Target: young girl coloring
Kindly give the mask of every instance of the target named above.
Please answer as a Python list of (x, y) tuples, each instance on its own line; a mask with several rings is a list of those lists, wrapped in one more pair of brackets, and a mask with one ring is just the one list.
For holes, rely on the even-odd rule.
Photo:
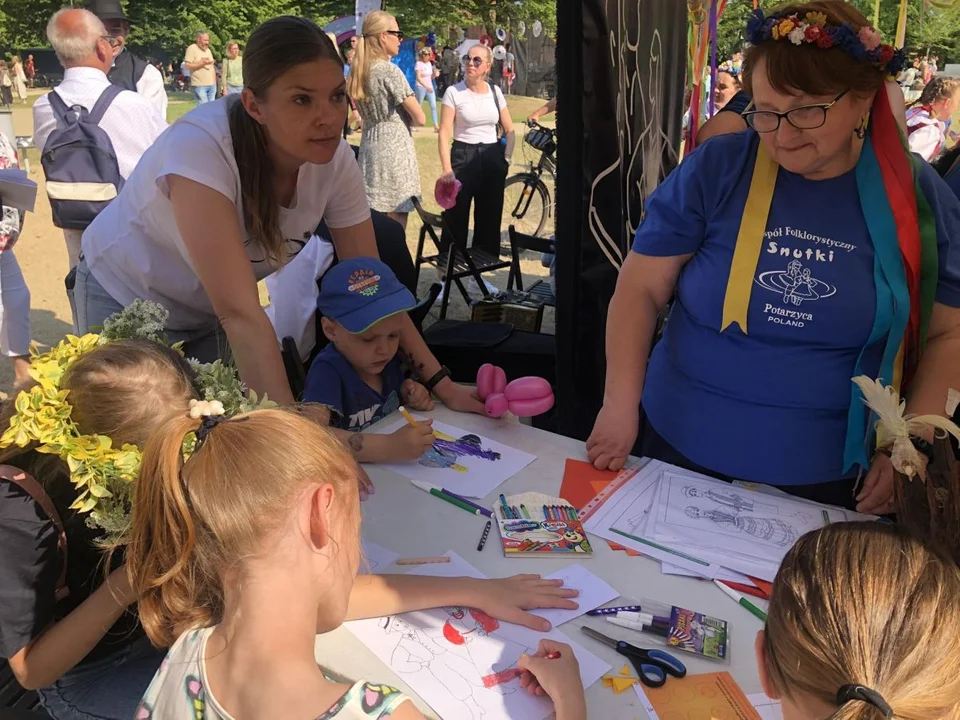
[(855, 522), (831, 525), (803, 536), (785, 558), (775, 580), (765, 629), (757, 635), (756, 649), (761, 681), (767, 696), (781, 700), (784, 720), (878, 720), (894, 718), (916, 720), (957, 720), (960, 716), (960, 645), (955, 641), (960, 630), (960, 574), (955, 564), (900, 527), (888, 524)]
[[(0, 485), (0, 658), (6, 658), (20, 685), (38, 690), (47, 713), (58, 720), (128, 720), (164, 656), (150, 645), (138, 626), (133, 594), (123, 567), (115, 568), (104, 581), (102, 549), (96, 544), (103, 534), (86, 523), (90, 516), (70, 507), (78, 497), (66, 463), (55, 454), (37, 453), (37, 442), (23, 447), (11, 446), (0, 452), (3, 469)], [(69, 392), (70, 419), (82, 433), (109, 437), (117, 448), (126, 443), (142, 446), (155, 428), (171, 417), (186, 412), (190, 400), (195, 397), (190, 367), (177, 353), (150, 340), (124, 340), (97, 347), (77, 358), (57, 386)], [(59, 520), (55, 520), (15, 476), (29, 473), (52, 503)], [(65, 549), (57, 544), (61, 525), (65, 532)]]
[[(497, 580), (357, 575), (361, 560), (357, 466), (345, 448), (326, 430), (293, 412), (261, 410), (230, 419), (177, 417), (151, 439), (145, 453), (134, 506), (133, 534), (126, 553), (132, 586), (138, 591), (141, 622), (155, 645), (172, 647), (136, 715), (139, 720), (214, 720), (268, 718), (300, 719), (421, 718), (420, 712), (397, 689), (361, 680), (350, 686), (326, 679), (315, 658), (315, 635), (337, 629), (345, 620), (390, 615), (441, 605), (472, 606), (500, 619), (546, 630), (549, 623), (524, 613), (521, 608), (574, 605), (567, 598), (577, 593), (531, 575)], [(544, 690), (562, 686), (576, 660), (565, 645), (558, 660), (524, 659)], [(185, 460), (184, 440), (194, 432), (196, 444)], [(528, 675), (526, 686), (538, 687)], [(559, 716), (582, 720), (582, 715)]]

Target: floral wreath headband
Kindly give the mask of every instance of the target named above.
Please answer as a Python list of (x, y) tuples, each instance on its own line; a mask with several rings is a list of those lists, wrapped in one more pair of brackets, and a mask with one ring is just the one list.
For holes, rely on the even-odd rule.
[[(62, 388), (62, 378), (79, 357), (102, 345), (119, 340), (146, 339), (168, 346), (163, 331), (169, 312), (157, 303), (136, 300), (131, 306), (107, 319), (101, 334), (69, 335), (47, 353), (40, 353), (33, 345), (30, 374), (37, 384), (19, 394), (15, 402), (16, 412), (0, 438), (0, 450), (15, 445), (24, 449), (33, 444), (37, 452), (57, 456), (66, 463), (77, 495), (69, 508), (88, 515), (87, 525), (104, 531), (109, 538), (119, 537), (129, 528), (133, 483), (138, 475), (142, 459), (141, 450), (133, 444), (115, 445), (110, 436), (81, 433), (72, 417), (72, 407), (68, 400), (69, 390)], [(201, 429), (184, 439), (184, 452), (187, 457), (197, 448), (212, 425), (224, 415), (229, 416), (275, 405), (265, 397), (259, 398), (241, 383), (234, 368), (220, 361), (204, 364), (189, 360), (197, 376), (195, 389), (203, 399), (190, 401), (189, 414), (195, 419), (203, 418)], [(180, 343), (170, 346), (180, 353)]]
[(746, 38), (749, 43), (756, 45), (773, 40), (787, 40), (795, 45), (814, 45), (821, 49), (839, 48), (858, 61), (868, 61), (889, 76), (896, 76), (906, 64), (906, 56), (902, 49), (897, 51), (891, 45), (883, 43), (879, 31), (869, 26), (864, 26), (858, 31), (846, 23), (837, 25), (829, 24), (826, 15), (821, 12), (808, 12), (802, 17), (796, 12), (788, 14), (774, 12), (769, 15), (758, 9), (754, 11), (746, 26)]

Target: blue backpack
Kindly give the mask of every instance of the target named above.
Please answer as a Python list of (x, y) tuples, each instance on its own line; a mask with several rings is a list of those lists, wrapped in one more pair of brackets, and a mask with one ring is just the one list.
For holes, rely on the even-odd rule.
[(46, 179), (46, 188), (52, 209), (54, 226), (64, 229), (83, 230), (120, 191), (123, 185), (116, 154), (109, 136), (99, 125), (106, 111), (123, 88), (111, 84), (103, 92), (90, 112), (78, 104), (69, 108), (55, 90), (49, 93), (48, 98), (57, 120), (57, 126), (51, 133), (43, 149), (41, 160)]

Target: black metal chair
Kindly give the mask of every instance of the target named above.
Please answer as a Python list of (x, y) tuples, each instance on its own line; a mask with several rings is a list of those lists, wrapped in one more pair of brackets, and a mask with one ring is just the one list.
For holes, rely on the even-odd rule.
[(43, 709), (38, 696), (36, 692), (26, 690), (20, 686), (6, 661), (0, 660), (0, 720), (37, 720), (49, 717)]
[[(412, 201), (423, 224), (420, 231), (415, 262), (418, 278), (421, 266), (425, 263), (435, 266), (442, 273), (448, 286), (443, 294), (439, 318), (445, 319), (448, 306), (451, 282), (456, 286), (467, 304), (470, 305), (470, 297), (463, 285), (461, 278), (473, 277), (484, 297), (489, 295), (481, 274), (511, 267), (511, 261), (504, 261), (482, 250), (466, 247), (467, 238), (457, 238), (441, 216), (425, 210), (418, 198), (414, 197)], [(436, 254), (424, 255), (425, 239), (429, 235), (437, 250)], [(444, 248), (440, 238), (445, 230), (453, 240), (449, 248)], [(441, 236), (436, 233), (439, 229)]]
[[(305, 364), (302, 360), (296, 343), (293, 337), (284, 337), (281, 342), (281, 352), (285, 370), (294, 398), (299, 401), (302, 397), (305, 389), (307, 373), (314, 358), (328, 343), (323, 333), (321, 323), (321, 316), (319, 311), (315, 318), (316, 335), (317, 341)], [(434, 283), (429, 289), (427, 295), (408, 313), (415, 326), (422, 332), (422, 325), (440, 293), (442, 288), (440, 284)]]
[(544, 304), (555, 307), (556, 303), (555, 295), (549, 282), (538, 279), (524, 292), (520, 262), (520, 252), (526, 250), (542, 253), (555, 253), (555, 241), (519, 232), (510, 224), (508, 231), (511, 245), (512, 261), (508, 282), (507, 289), (513, 291), (514, 283), (519, 291), (528, 293)]

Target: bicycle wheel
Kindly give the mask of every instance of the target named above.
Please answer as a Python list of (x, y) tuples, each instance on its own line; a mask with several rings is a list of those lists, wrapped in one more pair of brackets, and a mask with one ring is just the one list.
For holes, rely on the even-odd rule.
[(501, 224), (501, 233), (507, 233), (509, 225), (514, 225), (519, 232), (537, 237), (543, 232), (549, 212), (550, 202), (549, 190), (540, 178), (532, 174), (519, 174), (506, 179), (504, 191), (504, 201)]

